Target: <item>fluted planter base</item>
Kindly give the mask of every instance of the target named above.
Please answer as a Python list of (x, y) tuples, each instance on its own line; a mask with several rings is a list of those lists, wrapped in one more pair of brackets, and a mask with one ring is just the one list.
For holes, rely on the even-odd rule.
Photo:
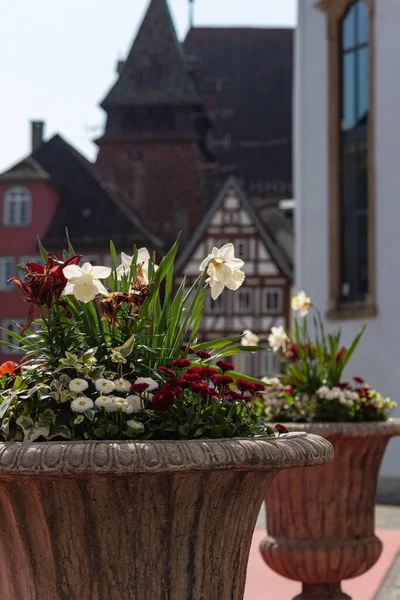
[(242, 600), (250, 545), (257, 516), (264, 496), (277, 473), (283, 468), (325, 463), (333, 459), (332, 445), (317, 436), (299, 436), (294, 434), (277, 439), (251, 440), (246, 439), (176, 442), (80, 442), (19, 444), (13, 443), (0, 444), (0, 594), (2, 600)]
[(351, 598), (341, 590), (341, 583), (335, 583), (333, 584), (303, 584), (302, 594), (296, 596), (293, 600), (351, 600)]
[(400, 435), (400, 419), (384, 422), (364, 423), (292, 424), (287, 426), (293, 429), (321, 435), (331, 442), (335, 451), (335, 460), (330, 465), (313, 469), (282, 472), (273, 482), (266, 498), (267, 522), (267, 536), (260, 545), (260, 551), (267, 565), (279, 574), (303, 583), (303, 592), (297, 598), (303, 600), (314, 598), (344, 599), (349, 597), (341, 592), (341, 581), (361, 575), (370, 569), (377, 561), (382, 551), (382, 544), (375, 534), (375, 499), (379, 468), (389, 439), (395, 435)]

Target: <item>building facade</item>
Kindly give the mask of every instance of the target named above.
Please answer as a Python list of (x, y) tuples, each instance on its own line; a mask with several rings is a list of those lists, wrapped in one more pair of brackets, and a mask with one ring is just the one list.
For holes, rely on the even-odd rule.
[[(400, 96), (399, 72), (400, 4), (389, 0), (298, 0), (299, 24), (296, 37), (295, 142), (296, 236), (296, 285), (307, 292), (322, 311), (330, 328), (342, 328), (344, 343), (349, 343), (363, 324), (367, 322), (367, 329), (351, 364), (351, 375), (365, 376), (373, 387), (397, 401), (398, 353), (398, 311), (396, 274), (400, 266), (397, 244), (400, 212), (396, 198), (399, 146), (400, 142), (397, 107)], [(393, 489), (397, 502), (400, 497), (399, 441), (394, 440), (390, 444), (384, 463), (382, 485), (389, 492)], [(393, 414), (400, 416), (400, 405)]]
[[(276, 322), (288, 323), (288, 294), (293, 264), (291, 223), (279, 211), (279, 202), (291, 197), (291, 116), (292, 30), (278, 29), (192, 28), (183, 44), (179, 43), (166, 0), (149, 0), (149, 5), (139, 30), (125, 61), (119, 61), (116, 80), (101, 103), (106, 115), (104, 134), (96, 141), (99, 149), (96, 161), (92, 164), (58, 134), (49, 140), (44, 139), (42, 122), (32, 122), (32, 153), (0, 176), (0, 326), (17, 329), (24, 319), (26, 308), (19, 293), (6, 281), (16, 273), (17, 264), (38, 258), (36, 238), (40, 237), (45, 247), (59, 255), (65, 246), (67, 228), (74, 247), (91, 263), (106, 264), (110, 261), (109, 240), (113, 239), (119, 251), (130, 253), (134, 244), (147, 247), (161, 256), (181, 232), (180, 271), (191, 268), (191, 252), (198, 256), (211, 243), (233, 242), (248, 266), (246, 286), (222, 321), (215, 318), (221, 311), (219, 304), (207, 304), (204, 335), (241, 333), (245, 329), (255, 329), (260, 334), (267, 334), (270, 326)], [(275, 366), (253, 362), (242, 367), (259, 376), (275, 370)]]

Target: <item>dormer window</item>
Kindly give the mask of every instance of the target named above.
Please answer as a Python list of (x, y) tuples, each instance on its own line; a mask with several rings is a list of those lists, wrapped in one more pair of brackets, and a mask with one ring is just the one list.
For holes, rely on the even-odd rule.
[(31, 224), (31, 194), (25, 187), (12, 187), (5, 192), (3, 199), (3, 225), (9, 227), (16, 227), (27, 226)]

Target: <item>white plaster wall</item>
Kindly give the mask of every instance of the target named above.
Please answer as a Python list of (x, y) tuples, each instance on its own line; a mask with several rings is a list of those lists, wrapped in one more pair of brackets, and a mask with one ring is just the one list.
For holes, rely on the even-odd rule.
[[(364, 376), (371, 385), (398, 402), (394, 415), (400, 417), (400, 190), (400, 0), (376, 0), (376, 79), (375, 83), (376, 103), (376, 215), (377, 287), (378, 317), (367, 321), (367, 330), (353, 359), (350, 374)], [(295, 126), (294, 160), (295, 168), (296, 224), (296, 289), (305, 289), (322, 311), (326, 313), (328, 298), (328, 172), (327, 53), (326, 20), (324, 14), (315, 8), (315, 0), (298, 0), (299, 26), (296, 35), (296, 73), (294, 106)], [(391, 440), (382, 469), (382, 475), (400, 477), (400, 440)], [(338, 322), (342, 328), (344, 344), (348, 343), (362, 325), (362, 320)], [(336, 327), (335, 323), (327, 327)]]

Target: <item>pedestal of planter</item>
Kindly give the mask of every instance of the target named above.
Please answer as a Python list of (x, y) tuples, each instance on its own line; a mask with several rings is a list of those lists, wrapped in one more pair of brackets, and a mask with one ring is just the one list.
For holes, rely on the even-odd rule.
[(266, 498), (267, 522), (267, 536), (260, 546), (261, 553), (268, 566), (281, 575), (303, 583), (303, 590), (296, 600), (326, 599), (333, 600), (343, 600), (349, 597), (341, 591), (340, 581), (360, 575), (370, 569), (377, 561), (382, 551), (382, 544), (375, 534), (375, 500), (379, 468), (389, 439), (395, 435), (400, 435), (400, 419), (385, 422), (352, 424), (347, 423), (317, 424), (287, 424), (291, 429), (317, 433), (331, 442), (335, 451), (335, 459), (333, 463), (323, 468), (282, 472), (272, 484)]
[(316, 436), (290, 434), (278, 439), (157, 442), (56, 442), (25, 444), (0, 443), (0, 587), (2, 600), (241, 600), (243, 596), (249, 550), (257, 516), (268, 488), (280, 469), (326, 463), (333, 459), (332, 447), (327, 441)]

